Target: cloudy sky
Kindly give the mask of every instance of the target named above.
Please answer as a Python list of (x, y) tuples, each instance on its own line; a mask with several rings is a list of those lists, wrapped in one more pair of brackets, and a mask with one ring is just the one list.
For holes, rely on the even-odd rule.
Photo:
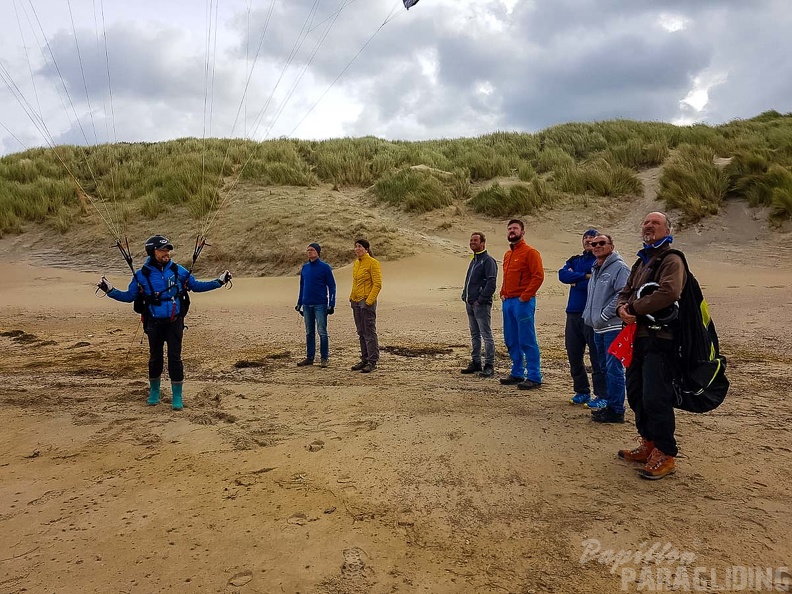
[(753, 116), (768, 109), (792, 112), (792, 7), (789, 0), (424, 0), (406, 12), (399, 0), (140, 0), (133, 3), (103, 0), (1, 0), (0, 39), (0, 155), (52, 142), (92, 144), (109, 141), (155, 141), (181, 137), (228, 136), (262, 139), (284, 136), (306, 138), (371, 135), (391, 139), (422, 139), (476, 135), (497, 130), (536, 131), (558, 123), (623, 118), (681, 123), (716, 123)]

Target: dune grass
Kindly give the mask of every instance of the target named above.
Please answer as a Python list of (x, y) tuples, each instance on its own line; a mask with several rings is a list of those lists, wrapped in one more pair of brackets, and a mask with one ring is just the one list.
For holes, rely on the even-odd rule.
[(686, 222), (696, 222), (708, 215), (717, 213), (729, 188), (729, 178), (725, 171), (714, 163), (715, 153), (711, 147), (704, 145), (682, 145), (666, 165), (660, 178), (660, 188), (657, 197), (665, 201), (667, 208), (679, 209), (683, 214)]
[(498, 218), (507, 218), (513, 216), (524, 215), (533, 213), (541, 207), (551, 205), (557, 196), (543, 179), (536, 177), (528, 184), (517, 184), (505, 187), (496, 182), (476, 194), (469, 200), (469, 204), (475, 212)]
[[(752, 118), (719, 125), (676, 126), (664, 123), (621, 120), (557, 125), (535, 134), (500, 131), (474, 138), (444, 139), (417, 142), (389, 141), (372, 137), (315, 141), (280, 139), (260, 143), (246, 140), (185, 138), (159, 143), (121, 143), (86, 147), (70, 146), (30, 150), (0, 158), (0, 234), (21, 232), (26, 222), (45, 222), (65, 232), (84, 210), (79, 187), (96, 202), (130, 217), (157, 218), (179, 205), (186, 205), (192, 216), (201, 217), (222, 202), (222, 198), (238, 179), (261, 185), (373, 187), (376, 199), (414, 211), (444, 207), (452, 200), (468, 198), (471, 183), (512, 178), (524, 182), (523, 186), (501, 186), (472, 201), (486, 212), (506, 213), (510, 208), (528, 209), (547, 202), (539, 196), (560, 192), (618, 197), (640, 191), (635, 172), (667, 163), (661, 191), (670, 208), (680, 209), (684, 218), (692, 221), (717, 211), (722, 200), (732, 196), (747, 199), (750, 204), (772, 206), (778, 217), (788, 216), (787, 174), (792, 166), (792, 115), (769, 111)], [(724, 172), (705, 162), (708, 156), (733, 157)], [(403, 172), (419, 165), (446, 173), (448, 177)], [(499, 196), (507, 201), (502, 206), (493, 205)]]

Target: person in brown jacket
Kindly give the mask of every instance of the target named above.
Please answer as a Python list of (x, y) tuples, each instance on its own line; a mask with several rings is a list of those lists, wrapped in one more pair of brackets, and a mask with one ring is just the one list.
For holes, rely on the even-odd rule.
[(500, 380), (501, 385), (517, 385), (519, 389), (535, 389), (542, 385), (542, 377), (540, 369), (540, 351), (536, 337), (535, 324), (536, 294), (544, 279), (544, 269), (539, 252), (524, 241), (525, 230), (523, 220), (511, 219), (507, 227), (507, 238), (511, 247), (505, 254), (503, 262), (503, 281), (500, 293), (502, 304), (504, 338), (512, 363), (510, 375)]
[[(676, 361), (673, 349), (674, 339), (673, 328), (658, 322), (659, 313), (671, 307), (679, 300), (686, 281), (685, 266), (677, 254), (666, 254), (673, 242), (671, 222), (665, 213), (653, 212), (647, 215), (642, 224), (643, 249), (638, 252), (639, 259), (633, 267), (625, 285), (618, 297), (617, 313), (626, 325), (637, 324), (633, 348), (632, 361), (626, 372), (626, 389), (629, 406), (633, 411), (641, 445), (632, 450), (620, 450), (617, 455), (624, 460), (643, 463), (639, 474), (646, 479), (659, 479), (674, 472), (677, 447), (675, 439), (674, 388), (672, 383)], [(647, 283), (657, 283), (658, 287), (651, 293), (646, 290)]]

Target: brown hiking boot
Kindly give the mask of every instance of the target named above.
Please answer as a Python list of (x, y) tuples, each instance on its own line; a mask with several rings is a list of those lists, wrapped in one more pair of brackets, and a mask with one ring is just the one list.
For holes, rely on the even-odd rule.
[(642, 463), (646, 463), (655, 447), (653, 442), (639, 436), (636, 438), (639, 442), (639, 446), (631, 450), (623, 449), (618, 452), (618, 457), (626, 461)]
[(667, 455), (655, 448), (652, 452), (645, 466), (639, 470), (639, 474), (643, 478), (651, 480), (657, 480), (675, 472), (675, 457)]

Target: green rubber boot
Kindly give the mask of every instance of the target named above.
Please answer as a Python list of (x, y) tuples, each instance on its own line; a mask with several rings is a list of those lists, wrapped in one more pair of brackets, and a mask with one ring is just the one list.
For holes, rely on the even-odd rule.
[(159, 377), (155, 379), (150, 379), (150, 387), (149, 396), (147, 400), (147, 405), (152, 406), (159, 404), (160, 400), (160, 391), (161, 381)]
[(172, 410), (183, 410), (183, 405), (182, 396), (183, 386), (181, 383), (172, 383)]

